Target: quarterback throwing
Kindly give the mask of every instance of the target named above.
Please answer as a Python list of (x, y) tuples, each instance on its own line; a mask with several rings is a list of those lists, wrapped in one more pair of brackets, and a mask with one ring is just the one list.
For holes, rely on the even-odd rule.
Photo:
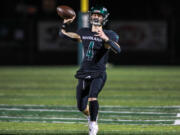
[(105, 7), (97, 6), (96, 7), (92, 7), (89, 13), (89, 19), (90, 27), (86, 28), (82, 28), (78, 29), (76, 33), (74, 32), (67, 32), (66, 30), (67, 24), (68, 24), (72, 23), (75, 18), (76, 17), (74, 17), (70, 19), (64, 19), (59, 35), (64, 38), (71, 39), (80, 42), (82, 42), (84, 54), (84, 57), (80, 67), (75, 76), (78, 80), (76, 91), (77, 106), (79, 110), (85, 114), (87, 116), (89, 128), (89, 135), (96, 135), (98, 131), (98, 126), (97, 121), (99, 106), (98, 100), (98, 96), (104, 85), (105, 84), (107, 75), (106, 74), (106, 64), (108, 60), (108, 54), (110, 50), (112, 50), (116, 53), (120, 53), (121, 50), (119, 45), (118, 44), (119, 37), (115, 32), (111, 30), (107, 30), (103, 29), (103, 27), (106, 23), (108, 20), (109, 13)]

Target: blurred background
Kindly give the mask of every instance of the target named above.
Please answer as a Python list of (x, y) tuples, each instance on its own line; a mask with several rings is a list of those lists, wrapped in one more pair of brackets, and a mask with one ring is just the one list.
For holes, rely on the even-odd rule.
[[(59, 5), (67, 5), (71, 7), (76, 11), (77, 15), (80, 10), (80, 0), (2, 0), (0, 7), (0, 65), (77, 65), (78, 61), (78, 46), (76, 42), (71, 41), (67, 41), (58, 37), (58, 32), (62, 22), (62, 19), (56, 14), (56, 7)], [(121, 46), (122, 50), (121, 54), (115, 54), (111, 52), (109, 59), (109, 62), (116, 65), (180, 65), (180, 40), (179, 36), (180, 26), (178, 25), (180, 22), (178, 4), (176, 0), (134, 0), (136, 1), (128, 0), (90, 0), (89, 6), (99, 5), (103, 5), (108, 8), (110, 14), (108, 23), (105, 27), (113, 30), (118, 33), (120, 38), (119, 43)], [(78, 16), (70, 27), (70, 30), (75, 32), (78, 27)]]

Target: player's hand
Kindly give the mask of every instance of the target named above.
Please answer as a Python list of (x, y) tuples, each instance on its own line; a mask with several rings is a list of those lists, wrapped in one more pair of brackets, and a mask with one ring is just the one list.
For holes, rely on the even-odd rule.
[(96, 32), (98, 33), (94, 36), (99, 36), (101, 38), (105, 41), (108, 41), (109, 39), (107, 35), (106, 35), (102, 29), (100, 29)]
[(75, 15), (73, 18), (69, 19), (64, 19), (63, 23), (67, 23), (68, 24), (73, 22), (75, 18)]

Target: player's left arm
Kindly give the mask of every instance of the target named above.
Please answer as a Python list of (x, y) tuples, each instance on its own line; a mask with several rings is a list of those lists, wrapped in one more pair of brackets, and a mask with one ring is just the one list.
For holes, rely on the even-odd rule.
[(105, 44), (105, 48), (109, 49), (110, 48), (116, 53), (120, 53), (121, 51), (120, 45), (115, 41), (114, 41), (110, 39), (108, 40), (107, 40)]
[(110, 49), (110, 48), (116, 53), (120, 53), (121, 51), (120, 45), (117, 43), (119, 39), (119, 37), (115, 32), (111, 32), (111, 36), (106, 35), (103, 31), (99, 30), (101, 31), (98, 31), (98, 36), (102, 38), (105, 42), (105, 48)]

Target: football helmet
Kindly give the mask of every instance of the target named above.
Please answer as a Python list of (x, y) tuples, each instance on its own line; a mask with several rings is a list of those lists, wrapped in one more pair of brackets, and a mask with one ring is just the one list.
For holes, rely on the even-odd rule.
[[(107, 8), (106, 8), (102, 6), (95, 6), (97, 7), (92, 7), (89, 12), (89, 20), (90, 24), (95, 25), (100, 25), (98, 26), (102, 25), (102, 26), (106, 24), (107, 23), (109, 14)], [(92, 17), (92, 14), (101, 14), (103, 17), (103, 21), (101, 21), (98, 19), (92, 19), (91, 15)]]

